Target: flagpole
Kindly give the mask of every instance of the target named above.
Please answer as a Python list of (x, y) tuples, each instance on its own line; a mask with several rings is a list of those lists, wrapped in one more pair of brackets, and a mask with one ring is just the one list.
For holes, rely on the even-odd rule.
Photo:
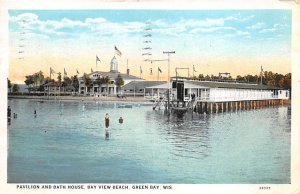
[(193, 80), (194, 78), (194, 64), (193, 66)]
[(141, 78), (142, 71), (141, 66), (140, 67), (140, 80)]
[(261, 74), (260, 72), (261, 76), (261, 86), (262, 84), (262, 75), (263, 71), (262, 70), (262, 65), (261, 67)]
[(50, 68), (50, 79), (48, 85), (48, 100), (50, 100), (50, 89), (51, 75), (51, 66)]

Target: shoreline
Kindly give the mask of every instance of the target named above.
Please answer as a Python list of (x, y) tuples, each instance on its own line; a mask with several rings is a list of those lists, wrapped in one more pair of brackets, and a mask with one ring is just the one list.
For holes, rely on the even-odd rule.
[(147, 100), (143, 97), (137, 96), (139, 97), (127, 97), (122, 99), (117, 97), (110, 96), (110, 97), (103, 97), (83, 96), (61, 96), (51, 97), (49, 100), (47, 96), (22, 96), (12, 95), (8, 95), (8, 99), (33, 99), (31, 100), (53, 101), (96, 101), (115, 102), (126, 103), (130, 102), (134, 103), (134, 102), (146, 104), (151, 104), (153, 103)]
[[(154, 103), (150, 101), (145, 99), (144, 97), (140, 96), (133, 97), (133, 96), (128, 97), (124, 98), (120, 98), (113, 96), (98, 97), (90, 96), (58, 96), (54, 97), (52, 96), (49, 100), (47, 96), (32, 96), (12, 95), (8, 95), (8, 99), (29, 99), (34, 100), (49, 101), (78, 101), (76, 102), (83, 101), (95, 102), (97, 101), (110, 102), (129, 103), (139, 103), (148, 104), (152, 104)], [(291, 99), (285, 99), (282, 101), (282, 105), (291, 105)]]

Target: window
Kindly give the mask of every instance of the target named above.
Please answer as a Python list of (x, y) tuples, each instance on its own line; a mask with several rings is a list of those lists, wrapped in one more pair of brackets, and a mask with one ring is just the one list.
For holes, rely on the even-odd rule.
[(281, 94), (282, 94), (282, 91), (278, 92)]

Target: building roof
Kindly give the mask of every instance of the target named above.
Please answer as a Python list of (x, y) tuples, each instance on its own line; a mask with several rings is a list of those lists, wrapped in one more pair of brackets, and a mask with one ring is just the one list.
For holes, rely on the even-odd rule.
[(135, 88), (135, 90), (138, 90), (151, 87), (152, 86), (157, 86), (163, 84), (167, 83), (165, 82), (167, 81), (132, 81), (122, 87), (123, 90), (129, 90)]
[(57, 87), (62, 86), (62, 84), (59, 84), (54, 82), (51, 82), (44, 84), (44, 86)]
[(146, 88), (150, 89), (166, 89), (171, 88), (171, 83), (169, 83), (165, 82), (165, 83), (158, 85), (150, 86)]
[(120, 74), (123, 79), (137, 79), (144, 80), (140, 78), (129, 74), (130, 75), (126, 74), (113, 71), (109, 72), (98, 71), (94, 71), (94, 72), (87, 74), (89, 76), (97, 73), (100, 74), (105, 77), (107, 76), (113, 79), (116, 79), (119, 74)]
[(185, 84), (187, 83), (187, 86), (191, 87), (195, 87), (195, 86), (199, 88), (199, 87), (208, 88), (226, 88), (245, 89), (251, 89), (268, 90), (279, 90), (284, 88), (282, 88), (277, 87), (264, 85), (254, 84), (238, 83), (226, 82), (222, 82), (204, 81), (188, 80), (184, 80)]

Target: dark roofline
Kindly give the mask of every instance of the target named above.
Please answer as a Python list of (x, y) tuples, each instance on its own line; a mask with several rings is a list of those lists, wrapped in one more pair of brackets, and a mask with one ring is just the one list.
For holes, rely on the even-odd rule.
[(121, 88), (124, 89), (131, 89), (135, 87), (137, 89), (144, 89), (144, 88), (153, 86), (160, 85), (168, 82), (165, 81), (132, 81), (128, 83)]

